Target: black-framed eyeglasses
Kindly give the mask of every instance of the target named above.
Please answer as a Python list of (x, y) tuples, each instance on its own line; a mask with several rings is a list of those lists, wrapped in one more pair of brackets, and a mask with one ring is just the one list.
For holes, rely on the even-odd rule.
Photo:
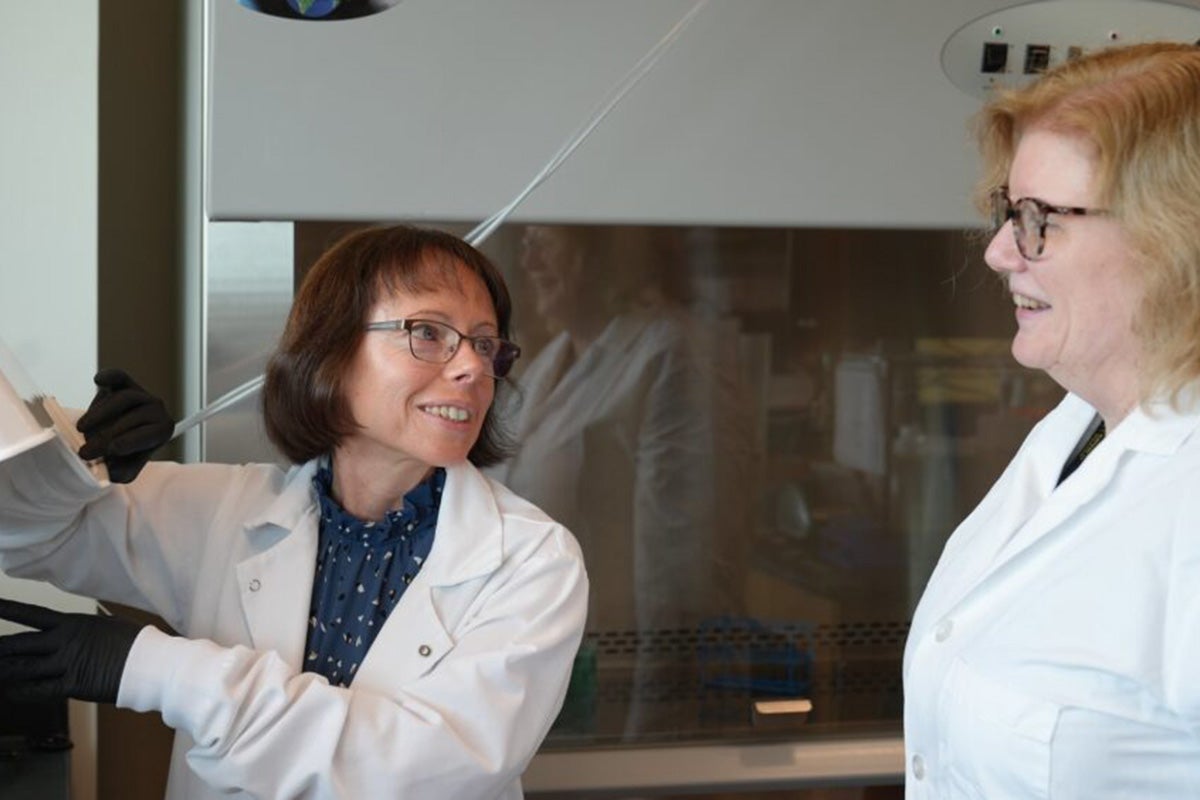
[(423, 319), (397, 319), (368, 323), (365, 329), (369, 331), (391, 330), (407, 332), (410, 352), (416, 359), (430, 363), (447, 363), (454, 357), (462, 340), (469, 342), (476, 355), (483, 359), (487, 366), (487, 374), (495, 378), (503, 378), (508, 374), (521, 351), (516, 344), (497, 336), (472, 336), (464, 334), (447, 324), (439, 321)]
[(999, 186), (991, 192), (991, 211), (993, 230), (997, 231), (1009, 220), (1013, 220), (1013, 233), (1020, 254), (1027, 260), (1036, 260), (1042, 257), (1045, 247), (1045, 234), (1050, 214), (1082, 216), (1087, 215), (1103, 215), (1110, 213), (1105, 209), (1052, 205), (1037, 198), (1026, 197), (1013, 201), (1008, 197), (1008, 186)]

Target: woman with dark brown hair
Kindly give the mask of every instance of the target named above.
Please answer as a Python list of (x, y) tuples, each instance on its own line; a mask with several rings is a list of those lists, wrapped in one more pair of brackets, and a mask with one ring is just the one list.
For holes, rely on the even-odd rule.
[(4, 464), (0, 479), (0, 565), (12, 575), (50, 580), (64, 589), (145, 609), (161, 615), (181, 636), (101, 617), (69, 615), (0, 600), (1, 616), (42, 630), (0, 638), (0, 681), (9, 697), (73, 696), (160, 714), (177, 731), (168, 796), (484, 798), (520, 798), (519, 777), (559, 710), (586, 614), (587, 580), (577, 544), (566, 529), (477, 470), (504, 455), (492, 414), (493, 401), (520, 350), (507, 340), (511, 302), (501, 275), (481, 253), (448, 234), (399, 226), (353, 232), (318, 260), (298, 291), (280, 346), (269, 364), (262, 400), (269, 437), (295, 466), (145, 463), (172, 428), (160, 403), (117, 370), (98, 375), (98, 396), (78, 424), (87, 440), (79, 455), (119, 465), (111, 476), (125, 487), (88, 484), (65, 447), (45, 446)]

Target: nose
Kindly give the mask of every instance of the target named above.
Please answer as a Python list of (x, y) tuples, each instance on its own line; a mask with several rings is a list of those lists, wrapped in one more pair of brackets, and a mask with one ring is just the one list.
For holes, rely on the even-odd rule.
[(478, 354), (470, 342), (464, 339), (459, 344), (458, 348), (445, 366), (449, 379), (456, 381), (473, 381), (486, 376), (491, 365), (486, 358)]
[(1010, 219), (995, 233), (989, 243), (984, 255), (985, 263), (993, 270), (999, 273), (1006, 273), (1020, 270), (1026, 265), (1017, 247), (1013, 229), (1013, 223)]

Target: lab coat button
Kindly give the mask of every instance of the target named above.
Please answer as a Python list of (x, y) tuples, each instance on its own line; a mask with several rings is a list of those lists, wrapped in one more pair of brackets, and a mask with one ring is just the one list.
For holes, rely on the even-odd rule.
[(952, 634), (954, 625), (952, 620), (947, 619), (942, 621), (935, 630), (934, 635), (935, 641), (940, 643), (946, 641)]
[(432, 648), (426, 644), (422, 644), (418, 649), (419, 655), (423, 657), (428, 657), (432, 652)]
[(257, 579), (252, 579), (249, 584), (249, 590), (252, 592), (257, 592), (261, 587), (261, 582)]
[(917, 780), (923, 780), (925, 776), (925, 765), (923, 757), (919, 754), (917, 754), (912, 757), (911, 766), (913, 777)]

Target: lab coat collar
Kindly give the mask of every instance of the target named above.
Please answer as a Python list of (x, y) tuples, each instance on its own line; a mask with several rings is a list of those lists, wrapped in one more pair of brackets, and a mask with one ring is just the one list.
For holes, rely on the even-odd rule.
[[(586, 347), (579, 359), (569, 370), (560, 383), (568, 383), (567, 378), (580, 377), (585, 380), (594, 379), (593, 368), (596, 362), (605, 358), (610, 354), (623, 354), (633, 350), (654, 319), (644, 313), (630, 312), (615, 317), (609, 321), (597, 338)], [(555, 360), (560, 363), (569, 351), (570, 337), (564, 333), (552, 341), (551, 345), (556, 349)]]
[[(446, 467), (446, 478), (431, 555), (422, 569), (432, 586), (452, 585), (494, 571), (503, 559), (503, 546), (501, 517), (487, 479), (469, 462)], [(285, 535), (301, 527), (304, 517), (315, 512), (316, 502), (311, 483), (321, 461), (314, 460), (293, 470), (283, 491), (263, 512), (244, 523), (247, 533), (251, 538)]]
[(1017, 567), (1031, 558), (1047, 557), (1052, 552), (1063, 558), (1076, 541), (1065, 534), (1076, 511), (1105, 492), (1130, 452), (1167, 456), (1179, 449), (1200, 424), (1200, 410), (1191, 404), (1175, 410), (1165, 403), (1136, 408), (1110, 433), (1068, 480), (1057, 486), (1061, 467), (1094, 417), (1096, 411), (1082, 399), (1069, 393), (1035, 430), (996, 486), (999, 495), (987, 499), (954, 536), (936, 570), (942, 576), (936, 592), (930, 590), (923, 614), (936, 616), (980, 596), (982, 589), (1004, 583)]
[(488, 575), (498, 569), (503, 558), (502, 524), (494, 494), (485, 477), (473, 466), (466, 462), (446, 468), (446, 478), (432, 552), (384, 624), (354, 679), (354, 685), (370, 688), (402, 685), (428, 672), (455, 646), (452, 621), (442, 618), (446, 611), (443, 599), (455, 595), (458, 584)]
[(421, 571), (431, 586), (449, 586), (491, 573), (498, 568), (503, 559), (503, 541), (501, 517), (494, 495), (485, 477), (469, 462), (446, 467), (446, 480), (435, 533), (433, 549)]
[(1193, 433), (1200, 424), (1200, 407), (1194, 390), (1182, 393), (1177, 409), (1163, 400), (1136, 407), (1109, 436), (1124, 449), (1156, 455), (1168, 456), (1176, 452)]
[(315, 459), (295, 467), (286, 475), (284, 488), (272, 502), (258, 514), (247, 519), (243, 527), (251, 537), (262, 536), (270, 527), (290, 531), (296, 528), (303, 516), (316, 509), (316, 500), (312, 487), (312, 481), (321, 462), (321, 459)]
[(623, 352), (633, 347), (635, 343), (643, 334), (652, 321), (651, 317), (646, 314), (637, 312), (630, 312), (614, 318), (605, 329), (595, 343), (600, 351), (607, 350), (615, 352)]
[[(1175, 453), (1200, 425), (1200, 404), (1185, 393), (1177, 409), (1163, 400), (1137, 406), (1112, 430), (1108, 431), (1104, 441), (1088, 460), (1103, 467), (1101, 479), (1087, 481), (1096, 488), (1107, 483), (1118, 463), (1122, 453), (1127, 451), (1166, 456)], [(1029, 465), (1036, 484), (1046, 494), (1055, 489), (1063, 463), (1079, 442), (1096, 414), (1096, 409), (1076, 395), (1068, 394), (1046, 420), (1040, 435), (1035, 433), (1030, 442), (1037, 455)]]
[[(638, 352), (639, 343), (651, 323), (651, 318), (644, 314), (630, 313), (612, 318), (594, 342), (590, 343), (576, 361), (567, 365), (572, 346), (569, 334), (564, 331), (549, 342), (522, 378), (523, 397), (518, 414), (518, 428), (530, 432), (530, 436), (575, 436), (578, 428), (569, 424), (554, 424), (554, 419), (563, 415), (589, 419), (600, 413), (596, 410), (610, 400), (605, 393), (592, 390), (597, 385), (612, 385), (618, 382), (625, 371), (635, 368), (635, 361), (629, 355)], [(505, 480), (519, 455), (504, 464), (496, 474)]]
[[(314, 460), (291, 471), (279, 496), (263, 512), (245, 522), (246, 533), (260, 551), (236, 565), (243, 611), (256, 650), (275, 649), (287, 663), (298, 667), (302, 662), (308, 615), (296, 616), (296, 608), (309, 609), (317, 545), (317, 508), (311, 481), (320, 463)], [(380, 634), (381, 641), (390, 641), (392, 628), (419, 630), (423, 653), (440, 656), (450, 648), (450, 638), (429, 610), (435, 588), (448, 587), (495, 572), (503, 560), (503, 528), (495, 497), (486, 478), (473, 466), (466, 462), (448, 467), (432, 553)], [(421, 658), (417, 671), (428, 669), (438, 658)], [(364, 663), (363, 667), (370, 675), (372, 664)], [(280, 624), (295, 618), (296, 624)]]

